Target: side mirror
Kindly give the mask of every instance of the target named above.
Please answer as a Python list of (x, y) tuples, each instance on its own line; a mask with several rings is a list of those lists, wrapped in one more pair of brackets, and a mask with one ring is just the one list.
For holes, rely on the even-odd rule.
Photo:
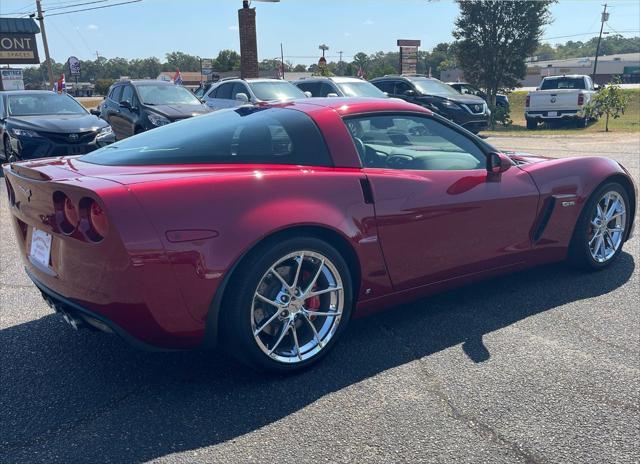
[(309, 91), (304, 91), (303, 93), (305, 94), (307, 98), (311, 98), (313, 96), (311, 92)]
[(338, 94), (336, 93), (328, 93), (327, 96), (329, 98), (334, 98), (338, 97)]
[(600, 85), (596, 84), (594, 84), (594, 91), (600, 91), (601, 87)]
[(242, 103), (248, 103), (249, 101), (247, 94), (243, 93), (237, 93), (235, 96), (235, 100)]
[(389, 93), (387, 92), (383, 92), (384, 95), (388, 97), (389, 97)]
[(127, 100), (124, 100), (120, 102), (119, 105), (121, 108), (125, 108), (131, 110), (133, 109), (132, 106), (131, 102)]
[(91, 114), (99, 117), (101, 113), (100, 112), (100, 111), (94, 108), (90, 109), (89, 111)]
[(499, 174), (504, 172), (514, 165), (511, 159), (506, 155), (501, 153), (493, 152), (487, 156), (487, 169), (488, 173), (493, 174)]
[(416, 95), (416, 92), (413, 90), (409, 89), (404, 92), (404, 95), (408, 97), (411, 97)]

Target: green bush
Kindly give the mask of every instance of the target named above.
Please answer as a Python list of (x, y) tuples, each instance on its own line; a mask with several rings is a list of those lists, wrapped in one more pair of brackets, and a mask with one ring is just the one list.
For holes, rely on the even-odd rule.
[(504, 127), (508, 127), (514, 122), (510, 117), (510, 110), (508, 107), (498, 106), (491, 106), (491, 124), (492, 130), (497, 124), (501, 124)]
[(95, 94), (98, 95), (105, 96), (108, 91), (109, 87), (116, 81), (112, 79), (99, 79), (95, 81)]

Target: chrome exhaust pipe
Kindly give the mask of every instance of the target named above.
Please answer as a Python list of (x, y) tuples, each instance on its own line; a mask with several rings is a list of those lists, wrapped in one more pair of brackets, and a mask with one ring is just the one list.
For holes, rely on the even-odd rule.
[(62, 315), (64, 320), (76, 331), (83, 327), (84, 323), (81, 319), (79, 319), (68, 313), (63, 311), (60, 311)]

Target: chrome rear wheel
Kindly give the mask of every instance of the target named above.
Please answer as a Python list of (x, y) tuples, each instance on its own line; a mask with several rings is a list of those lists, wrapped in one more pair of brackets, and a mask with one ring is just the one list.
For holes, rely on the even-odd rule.
[(275, 261), (262, 276), (255, 290), (251, 307), (251, 328), (255, 342), (262, 352), (271, 359), (279, 363), (290, 364), (301, 363), (317, 356), (327, 345), (336, 333), (342, 320), (345, 303), (345, 292), (343, 280), (337, 267), (329, 257), (320, 252), (307, 249), (302, 249), (288, 253)]

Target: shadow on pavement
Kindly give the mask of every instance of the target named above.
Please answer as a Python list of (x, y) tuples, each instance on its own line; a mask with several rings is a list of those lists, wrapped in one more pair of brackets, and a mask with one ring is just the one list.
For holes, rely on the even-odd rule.
[[(558, 265), (540, 268), (481, 283), (390, 310), (372, 317), (353, 321), (343, 340), (323, 362), (302, 374), (280, 378), (259, 376), (216, 355), (198, 352), (168, 353), (147, 353), (134, 350), (113, 337), (88, 331), (75, 333), (54, 314), (0, 331), (1, 390), (0, 459), (4, 462), (60, 461), (65, 462), (145, 461), (172, 453), (214, 445), (241, 436), (296, 412), (324, 396), (387, 370), (459, 344), (474, 362), (483, 362), (492, 355), (482, 343), (483, 335), (567, 303), (594, 297), (610, 292), (630, 280), (635, 265), (631, 255), (624, 252), (612, 267), (599, 273), (583, 273)], [(15, 312), (21, 308), (4, 308)]]

